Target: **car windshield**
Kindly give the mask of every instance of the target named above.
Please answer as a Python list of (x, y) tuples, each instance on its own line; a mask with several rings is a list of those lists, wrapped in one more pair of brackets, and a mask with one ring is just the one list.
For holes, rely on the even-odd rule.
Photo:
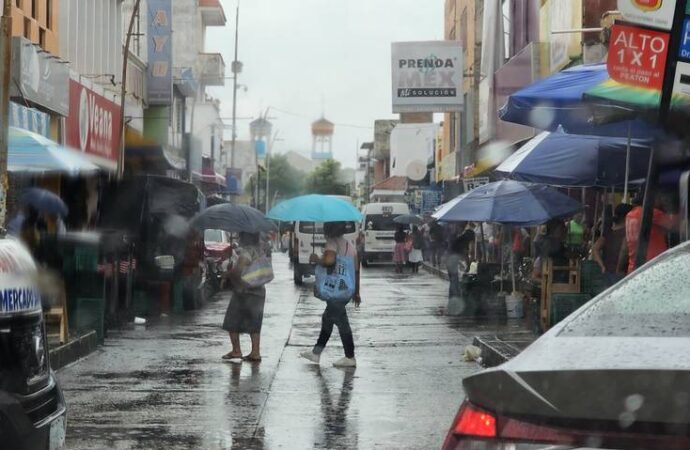
[(372, 231), (395, 231), (400, 225), (393, 221), (397, 215), (380, 215), (367, 215), (365, 218), (366, 225), (366, 229)]
[(663, 256), (641, 272), (624, 280), (571, 321), (567, 325), (561, 332), (560, 336), (614, 336), (665, 337), (690, 336), (690, 251), (686, 250)]

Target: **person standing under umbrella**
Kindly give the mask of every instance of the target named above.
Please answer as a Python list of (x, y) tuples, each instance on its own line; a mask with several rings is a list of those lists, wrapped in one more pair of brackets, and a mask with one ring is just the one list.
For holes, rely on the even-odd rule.
[(394, 240), (395, 242), (393, 256), (393, 262), (396, 267), (396, 273), (403, 273), (403, 267), (406, 261), (406, 252), (405, 243), (407, 238), (407, 234), (405, 233), (403, 225), (398, 225), (397, 230), (394, 235)]
[(423, 260), (423, 255), (424, 239), (422, 231), (416, 226), (414, 226), (411, 235), (412, 245), (412, 249), (409, 254), (408, 258), (412, 268), (412, 273), (418, 273), (419, 269), (419, 266)]
[[(222, 325), (223, 330), (228, 331), (232, 347), (231, 351), (222, 357), (225, 360), (243, 360), (253, 362), (261, 362), (260, 343), (260, 338), (266, 294), (265, 286), (249, 287), (242, 280), (243, 270), (248, 267), (255, 261), (264, 255), (259, 244), (259, 233), (239, 232), (239, 247), (236, 251), (238, 259), (230, 274), (233, 294)], [(252, 351), (246, 355), (241, 354), (240, 337), (242, 333), (250, 334)]]
[[(339, 332), (344, 349), (345, 356), (334, 363), (334, 367), (356, 367), (354, 340), (346, 309), (347, 302), (328, 301), (322, 317), (321, 331), (313, 350), (301, 352), (300, 356), (316, 364), (320, 363), (320, 357), (328, 342), (332, 333), (334, 325), (338, 327)], [(360, 277), (357, 250), (353, 244), (343, 237), (346, 229), (344, 222), (325, 222), (324, 227), (324, 233), (327, 239), (326, 245), (323, 257), (319, 258), (316, 254), (312, 254), (310, 258), (311, 263), (320, 265), (328, 268), (335, 266), (337, 256), (353, 257), (355, 270), (355, 294), (353, 298), (356, 307), (360, 305), (361, 299), (359, 293)]]

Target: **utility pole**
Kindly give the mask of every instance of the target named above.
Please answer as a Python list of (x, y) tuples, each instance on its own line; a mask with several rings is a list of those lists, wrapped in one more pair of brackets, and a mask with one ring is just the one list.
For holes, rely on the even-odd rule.
[(235, 39), (234, 50), (234, 59), (232, 64), (233, 80), (232, 120), (231, 156), (230, 168), (235, 168), (235, 157), (237, 133), (236, 127), (237, 117), (236, 119), (237, 101), (238, 77), (241, 70), (241, 65), (238, 60), (238, 49), (239, 27), (239, 18), (240, 2), (239, 0), (236, 9)]
[(7, 163), (9, 132), (9, 91), (11, 79), (11, 67), (12, 49), (11, 45), (12, 29), (12, 0), (3, 0), (3, 14), (0, 20), (0, 29), (2, 42), (0, 44), (0, 60), (3, 66), (0, 82), (0, 180), (2, 192), (0, 194), (0, 226), (4, 226), (6, 217), (6, 204), (8, 188), (7, 169)]
[(278, 137), (279, 131), (276, 131), (274, 134), (272, 139), (270, 143), (267, 147), (266, 164), (266, 212), (267, 213), (269, 209), (270, 201), (269, 191), (270, 185), (270, 159), (272, 151), (272, 148)]
[[(140, 6), (141, 0), (135, 0), (134, 5), (130, 19), (123, 52), (122, 68), (121, 87), (120, 97), (121, 101), (120, 116), (120, 127), (118, 139), (118, 146), (119, 152), (117, 164), (117, 175), (118, 179), (122, 178), (124, 171), (125, 147), (124, 137), (125, 127), (125, 114), (127, 71), (128, 65), (128, 60), (130, 45), (135, 23), (139, 15)], [(4, 0), (7, 2), (10, 0)]]

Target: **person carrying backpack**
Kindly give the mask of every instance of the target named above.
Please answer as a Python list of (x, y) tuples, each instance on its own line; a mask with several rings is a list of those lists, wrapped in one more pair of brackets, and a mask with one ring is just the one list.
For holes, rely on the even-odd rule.
[[(336, 367), (356, 367), (354, 339), (347, 314), (346, 307), (350, 300), (354, 300), (355, 306), (359, 306), (361, 299), (359, 295), (359, 266), (356, 246), (343, 237), (345, 230), (345, 222), (326, 222), (324, 226), (324, 233), (327, 239), (323, 257), (312, 254), (310, 258), (311, 263), (319, 265), (322, 269), (331, 270), (341, 266), (346, 270), (354, 270), (354, 274), (342, 274), (345, 278), (349, 275), (354, 275), (354, 293), (351, 298), (341, 299), (327, 299), (323, 293), (317, 293), (326, 303), (326, 308), (322, 316), (320, 334), (313, 350), (301, 352), (300, 356), (314, 363), (319, 364), (321, 355), (329, 340), (334, 326), (337, 326), (344, 349), (345, 356), (333, 364)], [(351, 258), (352, 264), (344, 265), (339, 262), (339, 258)], [(318, 288), (320, 284), (320, 273), (326, 272), (317, 268), (317, 278), (316, 283)]]

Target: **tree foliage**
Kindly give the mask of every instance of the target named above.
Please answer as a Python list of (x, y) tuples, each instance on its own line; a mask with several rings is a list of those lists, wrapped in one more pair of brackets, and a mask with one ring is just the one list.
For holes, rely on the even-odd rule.
[(349, 195), (349, 187), (347, 183), (342, 181), (341, 172), (341, 166), (340, 162), (333, 160), (326, 160), (319, 165), (315, 169), (307, 178), (305, 188), (306, 192), (311, 194), (338, 195)]

